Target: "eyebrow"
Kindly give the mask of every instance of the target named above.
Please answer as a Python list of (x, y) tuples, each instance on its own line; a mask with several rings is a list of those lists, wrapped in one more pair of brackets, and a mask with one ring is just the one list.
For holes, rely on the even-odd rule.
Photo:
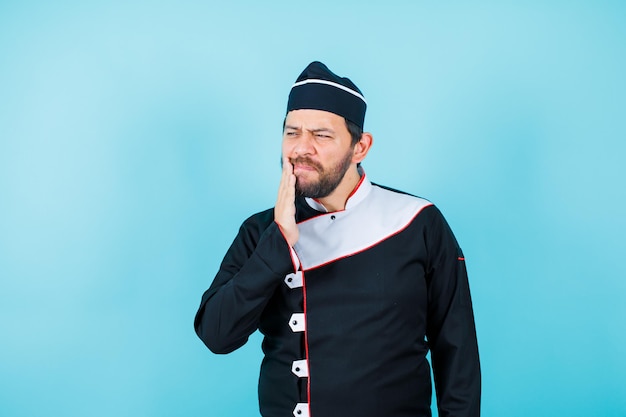
[[(321, 133), (325, 132), (328, 133), (335, 134), (335, 131), (329, 128), (318, 128), (314, 129), (306, 129), (309, 131), (313, 133)], [(285, 125), (284, 130), (301, 130), (301, 128), (296, 126), (289, 125)]]
[(334, 130), (327, 128), (318, 128), (316, 129), (311, 129), (310, 132), (315, 133), (328, 133), (333, 134), (335, 133)]

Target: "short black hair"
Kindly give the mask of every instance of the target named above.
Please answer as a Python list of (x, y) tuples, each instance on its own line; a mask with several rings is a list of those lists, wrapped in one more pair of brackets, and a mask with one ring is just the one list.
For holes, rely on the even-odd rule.
[(363, 133), (363, 129), (355, 123), (350, 121), (349, 120), (344, 118), (347, 129), (349, 132), (351, 136), (352, 141), (351, 142), (352, 146), (354, 146), (359, 142), (361, 138)]

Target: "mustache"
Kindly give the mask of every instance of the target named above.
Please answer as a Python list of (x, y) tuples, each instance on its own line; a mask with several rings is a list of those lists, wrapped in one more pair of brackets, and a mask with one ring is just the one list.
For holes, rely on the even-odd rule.
[(295, 158), (289, 158), (289, 162), (293, 165), (297, 164), (302, 165), (306, 165), (312, 167), (318, 171), (322, 171), (323, 170), (323, 166), (319, 163), (307, 157), (299, 157)]

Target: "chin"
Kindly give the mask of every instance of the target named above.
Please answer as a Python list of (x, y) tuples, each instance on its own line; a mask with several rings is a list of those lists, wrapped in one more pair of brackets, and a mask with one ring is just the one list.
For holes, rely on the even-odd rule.
[(313, 182), (304, 182), (302, 183), (297, 183), (296, 186), (296, 194), (301, 196), (308, 197), (317, 198), (311, 196), (315, 195), (319, 190), (319, 186), (317, 183)]
[(313, 173), (309, 173), (311, 174), (302, 174), (296, 175), (296, 186), (300, 185), (300, 184), (307, 188), (314, 186), (319, 182), (318, 178), (314, 178), (315, 174)]

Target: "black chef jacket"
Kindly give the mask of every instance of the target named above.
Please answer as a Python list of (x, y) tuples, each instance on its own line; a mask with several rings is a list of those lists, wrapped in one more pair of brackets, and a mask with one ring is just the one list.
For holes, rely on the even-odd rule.
[(373, 184), (364, 176), (342, 211), (326, 213), (324, 207), (313, 199), (296, 198), (296, 216), (300, 237), (294, 248), (290, 248), (275, 221), (272, 209), (255, 214), (245, 221), (226, 255), (212, 284), (203, 296), (195, 321), (196, 333), (214, 353), (228, 353), (242, 346), (257, 328), (264, 335), (263, 346), (264, 356), (259, 377), (259, 399), (261, 414), (265, 417), (430, 417), (431, 388), (430, 367), (425, 355), (431, 350), (439, 413), (441, 417), (478, 417), (480, 412), (480, 369), (474, 321), (464, 257), (449, 227), (438, 209), (426, 200)]

